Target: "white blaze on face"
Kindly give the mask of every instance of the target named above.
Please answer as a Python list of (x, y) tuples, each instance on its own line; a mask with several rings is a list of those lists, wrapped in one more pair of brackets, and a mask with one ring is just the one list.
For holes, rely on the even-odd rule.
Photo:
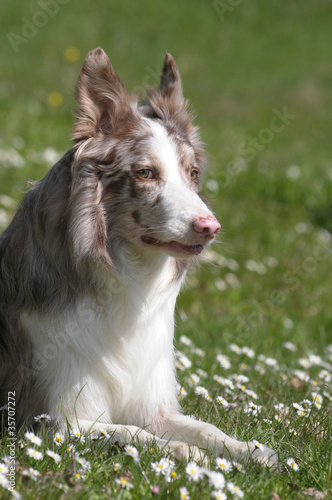
[(167, 221), (166, 225), (163, 229), (164, 235), (166, 230), (171, 238), (175, 236), (181, 239), (186, 239), (190, 238), (194, 221), (199, 218), (211, 217), (212, 214), (205, 204), (190, 186), (190, 177), (187, 183), (181, 175), (176, 145), (168, 135), (166, 130), (161, 124), (157, 123), (150, 119), (145, 119), (152, 131), (151, 146), (154, 154), (158, 156), (161, 165), (163, 170), (162, 177), (165, 181), (165, 185), (162, 194), (162, 201), (163, 209), (167, 216)]

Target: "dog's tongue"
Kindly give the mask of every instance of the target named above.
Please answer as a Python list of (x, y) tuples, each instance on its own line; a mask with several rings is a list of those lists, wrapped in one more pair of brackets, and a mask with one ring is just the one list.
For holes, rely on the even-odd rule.
[(170, 242), (163, 245), (164, 247), (177, 253), (186, 254), (199, 255), (202, 251), (204, 247), (202, 246), (204, 245), (193, 245), (189, 246), (187, 245), (183, 245), (174, 241)]
[(199, 255), (203, 249), (203, 245), (184, 245), (175, 241), (167, 242), (162, 242), (152, 237), (144, 236), (142, 239), (145, 243), (153, 246), (157, 246), (162, 247), (176, 253), (180, 254), (195, 255)]

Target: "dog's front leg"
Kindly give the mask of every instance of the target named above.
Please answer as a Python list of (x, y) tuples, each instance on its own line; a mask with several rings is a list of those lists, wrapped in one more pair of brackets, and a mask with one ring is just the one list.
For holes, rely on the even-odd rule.
[(215, 456), (223, 456), (233, 459), (237, 459), (249, 461), (251, 457), (255, 461), (256, 461), (268, 466), (276, 466), (278, 459), (277, 454), (271, 449), (264, 445), (258, 447), (252, 442), (242, 442), (228, 436), (212, 424), (199, 421), (176, 412), (168, 415), (165, 419), (161, 427), (158, 431), (158, 435), (165, 439), (184, 441), (190, 445), (194, 445), (204, 450), (209, 454)]
[(94, 422), (86, 420), (78, 419), (77, 423), (80, 431), (91, 439), (95, 439), (101, 436), (106, 432), (109, 436), (109, 441), (113, 443), (117, 443), (121, 446), (128, 444), (137, 443), (142, 446), (156, 444), (157, 447), (170, 454), (177, 459), (183, 461), (187, 461), (191, 459), (198, 461), (204, 461), (204, 455), (196, 446), (192, 446), (187, 442), (181, 442), (176, 440), (164, 439), (156, 436), (150, 432), (136, 426), (131, 425), (109, 424), (103, 424), (98, 422)]

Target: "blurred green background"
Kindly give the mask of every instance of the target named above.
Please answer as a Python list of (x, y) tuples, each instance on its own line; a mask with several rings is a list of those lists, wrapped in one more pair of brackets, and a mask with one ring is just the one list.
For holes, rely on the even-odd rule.
[(182, 76), (185, 94), (190, 100), (207, 147), (210, 167), (203, 188), (222, 224), (221, 242), (206, 254), (200, 268), (191, 271), (188, 281), (190, 285), (181, 295), (177, 313), (178, 332), (188, 334), (201, 347), (223, 347), (233, 341), (273, 354), (286, 339), (298, 344), (301, 352), (318, 352), (332, 340), (331, 286), (332, 174), (332, 32), (331, 25), (332, 5), (330, 0), (237, 0), (213, 1), (191, 0), (156, 2), (131, 0), (120, 2), (60, 0), (44, 1), (2, 0), (0, 6), (1, 39), (0, 72), (0, 222), (3, 228), (25, 189), (27, 178), (38, 180), (70, 145), (70, 133), (73, 121), (75, 83), (86, 52), (102, 45), (128, 89), (141, 92), (143, 88), (157, 85), (164, 55), (167, 50), (175, 57)]

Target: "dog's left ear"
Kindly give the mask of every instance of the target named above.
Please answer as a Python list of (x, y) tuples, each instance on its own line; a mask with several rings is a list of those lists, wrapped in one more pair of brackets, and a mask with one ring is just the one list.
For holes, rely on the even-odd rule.
[(77, 119), (72, 135), (73, 139), (78, 140), (93, 137), (100, 131), (107, 133), (111, 131), (119, 115), (131, 110), (131, 98), (127, 92), (122, 82), (115, 71), (107, 55), (100, 47), (91, 51), (87, 56), (82, 67), (76, 88), (76, 96), (78, 104)]
[(182, 107), (185, 103), (183, 95), (182, 84), (179, 71), (174, 59), (170, 53), (166, 53), (162, 70), (160, 86), (159, 90), (163, 98), (178, 107)]

